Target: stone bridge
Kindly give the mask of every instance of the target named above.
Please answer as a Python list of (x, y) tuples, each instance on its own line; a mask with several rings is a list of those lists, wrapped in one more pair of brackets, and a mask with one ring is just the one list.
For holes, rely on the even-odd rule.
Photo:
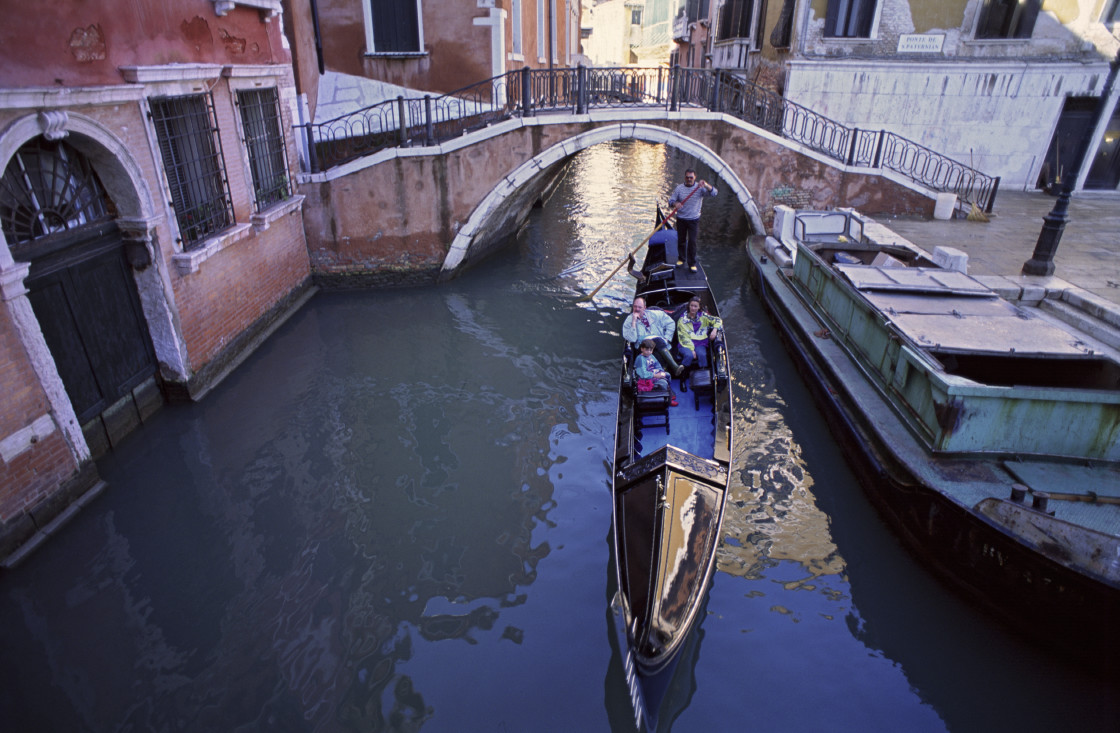
[(324, 285), (338, 287), (430, 282), (451, 278), (462, 268), (483, 257), (518, 227), (570, 157), (594, 144), (631, 138), (675, 147), (708, 165), (720, 179), (719, 187), (738, 198), (754, 232), (765, 232), (776, 204), (817, 208), (854, 207), (869, 215), (932, 214), (937, 194), (889, 171), (843, 165), (806, 147), (724, 114), (697, 110), (598, 110), (584, 115), (550, 114), (504, 121), (437, 146), (387, 149), (318, 174), (303, 174), (299, 182), (306, 197), (305, 228), (315, 277)]

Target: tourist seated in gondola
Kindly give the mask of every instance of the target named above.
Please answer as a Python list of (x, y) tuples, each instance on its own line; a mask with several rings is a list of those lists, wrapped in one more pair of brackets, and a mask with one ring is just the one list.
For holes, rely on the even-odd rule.
[[(660, 363), (654, 355), (655, 343), (653, 339), (644, 339), (639, 346), (639, 353), (635, 358), (635, 375), (638, 380), (648, 380), (652, 383), (651, 387), (668, 390), (670, 397), (670, 406), (677, 406), (678, 402), (675, 393), (669, 385), (670, 374), (662, 369)], [(641, 390), (640, 382), (636, 388)]]
[(700, 297), (693, 297), (688, 303), (686, 312), (681, 316), (677, 323), (676, 333), (679, 353), (681, 357), (680, 364), (685, 372), (681, 375), (682, 387), (688, 372), (693, 368), (707, 366), (709, 362), (708, 349), (710, 340), (718, 340), (721, 334), (722, 322), (720, 318), (708, 315), (703, 308)]
[(671, 352), (671, 345), (677, 329), (676, 323), (671, 315), (659, 309), (647, 309), (645, 299), (638, 295), (633, 301), (631, 314), (625, 320), (622, 329), (624, 339), (639, 349), (642, 341), (650, 338), (654, 343), (653, 353), (666, 371), (673, 376), (678, 377), (683, 373), (682, 367), (678, 365)]

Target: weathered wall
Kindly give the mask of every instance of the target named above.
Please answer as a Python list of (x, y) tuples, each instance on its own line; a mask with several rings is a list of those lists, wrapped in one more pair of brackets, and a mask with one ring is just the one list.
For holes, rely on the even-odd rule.
[[(829, 39), (823, 36), (827, 0), (808, 0), (801, 6), (794, 57), (786, 62), (785, 98), (848, 126), (888, 130), (1001, 179), (1001, 186), (1021, 189), (1034, 187), (1064, 105), (1069, 96), (1102, 96), (1111, 60), (1120, 48), (1120, 41), (1099, 24), (1100, 3), (1095, 0), (1045, 0), (1029, 39), (979, 39), (974, 36), (982, 0), (949, 0), (934, 3), (911, 0), (882, 0), (870, 38)], [(900, 37), (917, 33), (932, 43), (929, 51), (900, 52)]]
[[(513, 54), (512, 0), (495, 0), (485, 3), (456, 0), (425, 0), (421, 5), (423, 23), (422, 54), (372, 54), (367, 47), (365, 15), (359, 0), (318, 0), (319, 23), (326, 69), (412, 88), (446, 93), (477, 83), (505, 71), (522, 67), (547, 68), (550, 64), (549, 54), (551, 49), (556, 65), (566, 66), (571, 62), (568, 45), (571, 30), (565, 2), (556, 3), (555, 48), (550, 49), (549, 21), (545, 19), (545, 39), (538, 38), (538, 4), (533, 0), (521, 2), (522, 54)], [(500, 13), (491, 11), (504, 11), (504, 21), (496, 33), (492, 24)], [(307, 11), (298, 6), (294, 11), (301, 16)], [(301, 80), (306, 79), (309, 73), (301, 71)], [(311, 86), (301, 82), (301, 91)]]
[[(0, 392), (4, 396), (0, 409), (0, 558), (5, 552), (3, 536), (26, 510), (42, 501), (61, 483), (77, 471), (78, 464), (64, 436), (50, 418), (50, 404), (23, 345), (13, 311), (18, 305), (6, 298), (0, 310)], [(25, 530), (22, 535), (31, 534)]]
[(0, 27), (0, 87), (57, 87), (123, 83), (119, 67), (141, 64), (199, 63), (229, 63), (274, 64), (290, 61), (277, 22), (262, 23), (258, 10), (242, 7), (222, 17), (216, 16), (212, 0), (132, 0), (124, 10), (118, 0), (54, 0), (48, 3), (37, 3), (22, 12), (6, 12)]
[(1020, 189), (1032, 187), (1067, 95), (1099, 95), (1103, 90), (1108, 67), (1088, 68), (1080, 64), (1052, 65), (1010, 64), (981, 68), (951, 64), (924, 63), (881, 65), (870, 62), (837, 60), (828, 64), (792, 61), (786, 98), (847, 126), (887, 130), (1003, 180), (1001, 185)]

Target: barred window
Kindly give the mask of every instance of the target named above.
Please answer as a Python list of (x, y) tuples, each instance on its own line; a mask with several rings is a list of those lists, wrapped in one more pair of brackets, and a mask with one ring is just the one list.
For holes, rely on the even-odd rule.
[(285, 146), (275, 88), (238, 91), (237, 96), (252, 175), (256, 210), (260, 212), (289, 197), (291, 193)]
[(150, 100), (151, 113), (171, 193), (172, 201), (185, 249), (189, 249), (234, 223), (232, 205), (211, 94), (198, 94), (172, 97), (155, 97)]

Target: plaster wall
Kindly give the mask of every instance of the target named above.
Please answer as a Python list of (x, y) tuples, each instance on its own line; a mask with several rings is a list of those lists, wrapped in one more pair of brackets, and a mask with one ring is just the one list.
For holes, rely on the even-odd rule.
[(287, 63), (290, 59), (278, 21), (262, 19), (261, 10), (240, 5), (222, 17), (216, 14), (214, 0), (131, 0), (126, 11), (119, 0), (54, 0), (35, 4), (20, 12), (6, 12), (0, 27), (0, 88), (48, 87), (57, 88), (79, 85), (119, 84), (122, 80), (120, 67), (141, 64), (202, 63), (238, 63), (267, 64)]
[(1002, 177), (1001, 185), (1017, 189), (1032, 188), (1067, 96), (1101, 95), (1107, 78), (1107, 65), (1004, 63), (1000, 64), (896, 63), (888, 65), (871, 62), (836, 60), (826, 64), (798, 59), (789, 63), (786, 98), (845, 125), (867, 129), (886, 129), (991, 175)]

